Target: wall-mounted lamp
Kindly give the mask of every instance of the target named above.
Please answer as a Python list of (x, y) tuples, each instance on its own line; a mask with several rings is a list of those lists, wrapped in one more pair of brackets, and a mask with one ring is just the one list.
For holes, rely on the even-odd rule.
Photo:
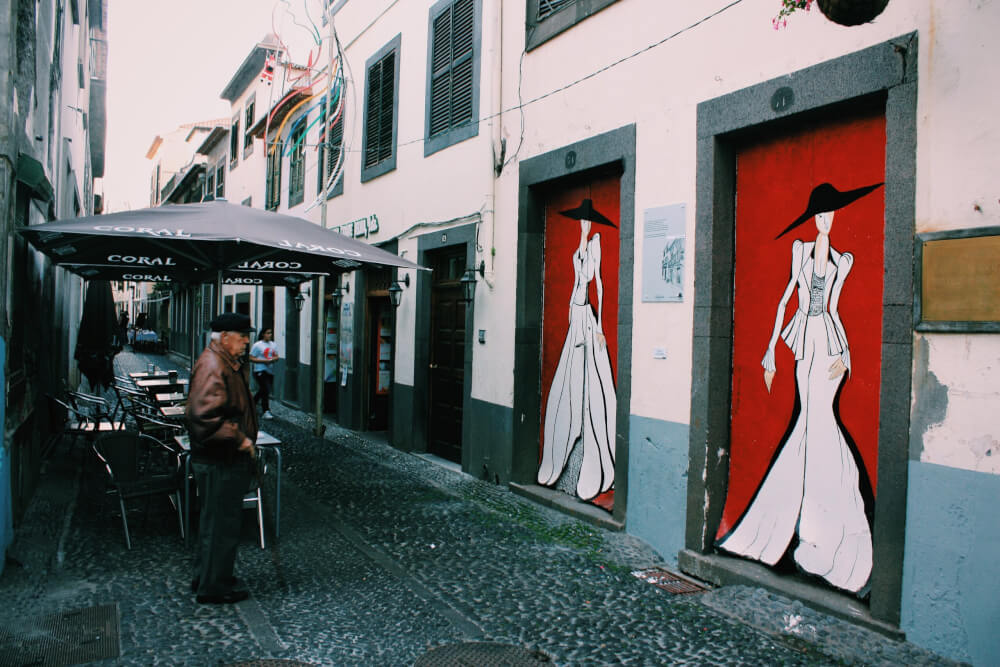
[(463, 290), (463, 298), (466, 303), (471, 303), (474, 301), (476, 284), (477, 280), (475, 274), (478, 273), (480, 277), (485, 277), (485, 261), (482, 261), (477, 268), (468, 268), (460, 280)]
[(302, 288), (300, 287), (297, 293), (294, 298), (294, 303), (297, 311), (301, 312), (307, 296), (310, 296), (310, 291), (308, 287)]
[(343, 292), (340, 287), (337, 287), (332, 290), (331, 297), (333, 308), (335, 311), (339, 311), (340, 306), (342, 302)]
[(460, 280), (463, 291), (463, 298), (466, 303), (472, 303), (475, 297), (476, 279), (475, 275), (476, 271), (470, 268), (465, 272)]
[(398, 281), (394, 281), (388, 289), (389, 297), (393, 307), (397, 309), (401, 302), (401, 298), (403, 289), (400, 285)]
[(408, 288), (410, 285), (410, 277), (409, 273), (405, 273), (404, 272), (402, 281), (404, 285)]

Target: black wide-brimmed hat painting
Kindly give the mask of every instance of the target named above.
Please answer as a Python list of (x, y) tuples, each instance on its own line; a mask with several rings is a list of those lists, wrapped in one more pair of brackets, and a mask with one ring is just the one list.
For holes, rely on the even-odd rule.
[(830, 183), (822, 183), (814, 188), (810, 194), (806, 210), (779, 234), (775, 238), (779, 238), (819, 213), (834, 211), (842, 208), (870, 193), (885, 183), (879, 183), (846, 191), (840, 191)]
[(578, 207), (560, 212), (561, 215), (571, 219), (580, 220), (585, 219), (597, 224), (601, 224), (616, 227), (613, 222), (594, 208), (591, 198), (585, 198)]

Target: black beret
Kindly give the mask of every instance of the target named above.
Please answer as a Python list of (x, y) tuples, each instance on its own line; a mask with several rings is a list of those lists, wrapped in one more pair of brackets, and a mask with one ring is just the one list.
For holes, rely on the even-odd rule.
[(232, 312), (226, 312), (216, 316), (210, 323), (211, 331), (216, 332), (232, 331), (237, 332), (248, 333), (252, 330), (250, 316)]

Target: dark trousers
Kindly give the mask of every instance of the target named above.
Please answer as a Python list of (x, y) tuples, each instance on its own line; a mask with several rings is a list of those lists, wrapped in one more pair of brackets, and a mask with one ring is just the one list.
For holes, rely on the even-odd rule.
[(269, 400), (273, 385), (273, 374), (263, 371), (252, 373), (257, 382), (259, 389), (254, 398), (255, 403), (260, 401), (263, 411), (269, 411)]
[(201, 507), (198, 539), (195, 547), (194, 576), (199, 582), (198, 595), (214, 596), (224, 594), (232, 589), (232, 580), (237, 549), (240, 540), (242, 519), (242, 499), (249, 489), (252, 477), (250, 463), (245, 456), (239, 456), (233, 464), (204, 463), (193, 461), (192, 466), (196, 479)]

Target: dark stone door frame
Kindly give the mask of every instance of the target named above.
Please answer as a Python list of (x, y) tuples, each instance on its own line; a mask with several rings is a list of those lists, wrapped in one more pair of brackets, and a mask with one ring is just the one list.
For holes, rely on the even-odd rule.
[(543, 292), (544, 214), (545, 195), (548, 190), (613, 174), (620, 176), (618, 335), (617, 417), (614, 519), (623, 524), (627, 509), (629, 413), (631, 401), (631, 376), (633, 301), (635, 182), (636, 127), (632, 124), (571, 144), (524, 161), (520, 164), (518, 225), (514, 380), (512, 462), (511, 477), (513, 482), (524, 485), (535, 485), (540, 447), (541, 409), (541, 351)]
[[(741, 138), (760, 131), (837, 115), (837, 109), (884, 103), (886, 123), (884, 274), (880, 405), (878, 443), (877, 496), (873, 531), (874, 561), (868, 610), (844, 595), (817, 593), (813, 602), (835, 613), (856, 616), (858, 608), (870, 613), (872, 625), (898, 626), (900, 620), (906, 504), (912, 351), (913, 253), (916, 157), (917, 33), (911, 33), (833, 60), (699, 104), (697, 124), (697, 191), (695, 292), (687, 512), (686, 548), (678, 557), (685, 570), (722, 583), (748, 582), (782, 588), (781, 578), (745, 560), (713, 555), (713, 537), (719, 524), (726, 497), (729, 458), (736, 153)], [(790, 594), (801, 597), (803, 585)]]

